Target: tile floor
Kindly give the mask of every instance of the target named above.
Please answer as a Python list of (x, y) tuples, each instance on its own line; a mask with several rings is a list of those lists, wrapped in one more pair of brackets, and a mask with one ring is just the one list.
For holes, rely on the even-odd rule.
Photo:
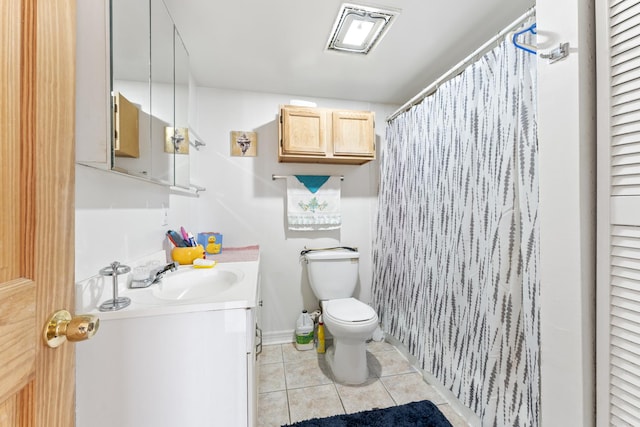
[(364, 384), (357, 386), (346, 386), (334, 382), (330, 371), (323, 354), (319, 354), (314, 350), (298, 351), (293, 343), (278, 345), (264, 345), (262, 354), (258, 356), (259, 371), (258, 388), (258, 426), (280, 426), (307, 419), (393, 406), (420, 400), (431, 400), (449, 420), (454, 427), (468, 426), (467, 422), (450, 407), (437, 391), (423, 381), (421, 374), (412, 367), (400, 352), (387, 342), (370, 342), (367, 355), (370, 373), (370, 377)]

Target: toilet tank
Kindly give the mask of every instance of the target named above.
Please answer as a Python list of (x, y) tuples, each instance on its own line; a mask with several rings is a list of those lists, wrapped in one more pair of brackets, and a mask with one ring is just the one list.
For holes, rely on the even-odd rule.
[(358, 267), (359, 253), (344, 249), (337, 249), (333, 250), (320, 250), (307, 252), (304, 256), (307, 262), (307, 272), (311, 287), (316, 297), (320, 300), (325, 300), (343, 298), (347, 298), (353, 296), (357, 283), (358, 275)]

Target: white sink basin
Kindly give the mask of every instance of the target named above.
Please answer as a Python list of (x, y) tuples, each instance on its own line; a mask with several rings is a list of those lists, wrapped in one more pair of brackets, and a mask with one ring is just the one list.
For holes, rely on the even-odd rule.
[(194, 304), (221, 303), (228, 303), (234, 301), (250, 301), (254, 299), (256, 279), (255, 272), (257, 264), (246, 263), (224, 264), (219, 264), (212, 268), (195, 268), (191, 266), (180, 266), (176, 272), (167, 272), (160, 282), (143, 289), (127, 289), (123, 294), (132, 299), (132, 305), (153, 306), (184, 306)]
[(218, 269), (216, 267), (209, 269), (196, 269), (180, 270), (173, 273), (169, 273), (157, 284), (152, 286), (152, 295), (156, 298), (162, 300), (186, 302), (196, 300), (207, 299), (212, 296), (223, 292), (242, 280), (242, 273), (238, 271), (234, 271)]

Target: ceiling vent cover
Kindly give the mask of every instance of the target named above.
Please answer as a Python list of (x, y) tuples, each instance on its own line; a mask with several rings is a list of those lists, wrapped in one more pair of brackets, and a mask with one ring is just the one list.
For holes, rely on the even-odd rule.
[(380, 41), (387, 31), (395, 18), (399, 13), (399, 11), (387, 10), (366, 6), (344, 3), (341, 7), (330, 35), (327, 45), (327, 49), (355, 53), (365, 54), (369, 53), (376, 44)]

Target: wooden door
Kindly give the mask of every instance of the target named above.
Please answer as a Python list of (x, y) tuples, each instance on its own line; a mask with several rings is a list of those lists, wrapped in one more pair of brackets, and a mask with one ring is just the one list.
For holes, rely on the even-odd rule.
[(59, 309), (72, 309), (74, 302), (74, 218), (75, 28), (75, 0), (1, 0), (0, 5), (0, 128), (2, 132), (0, 149), (0, 426), (29, 426), (66, 427), (74, 425), (74, 346), (68, 343), (56, 349), (47, 348), (42, 337), (43, 326), (50, 314)]

